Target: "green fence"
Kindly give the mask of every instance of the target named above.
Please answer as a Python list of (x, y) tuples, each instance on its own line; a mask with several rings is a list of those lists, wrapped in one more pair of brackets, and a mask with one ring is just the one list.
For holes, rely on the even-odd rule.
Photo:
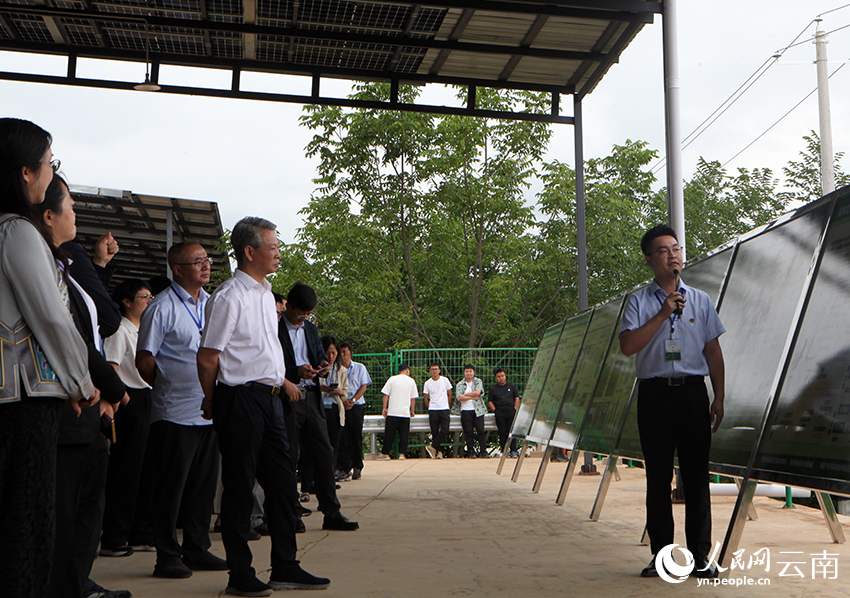
[[(482, 379), (485, 389), (495, 384), (493, 370), (499, 366), (506, 371), (508, 382), (515, 384), (521, 397), (536, 354), (537, 348), (490, 348), (480, 349), (458, 348), (441, 348), (439, 349), (422, 349), (398, 350), (393, 353), (357, 354), (353, 356), (354, 360), (363, 363), (366, 367), (373, 381), (365, 395), (367, 403), (366, 414), (380, 414), (382, 410), (381, 389), (388, 378), (396, 373), (399, 365), (404, 362), (411, 367), (411, 376), (416, 380), (421, 397), (423, 383), (429, 378), (428, 367), (434, 362), (441, 364), (442, 375), (450, 379), (453, 385), (463, 378), (463, 365), (472, 364), (476, 369), (476, 376)], [(417, 402), (416, 409), (417, 413), (425, 413), (424, 403), (421, 398)]]

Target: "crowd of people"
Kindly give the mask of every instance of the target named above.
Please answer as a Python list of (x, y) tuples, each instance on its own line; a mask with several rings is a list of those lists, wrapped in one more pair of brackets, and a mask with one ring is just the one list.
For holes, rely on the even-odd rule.
[[(311, 286), (296, 283), (285, 297), (272, 292), (267, 276), (278, 270), (280, 253), (275, 224), (258, 217), (243, 218), (230, 235), (237, 267), (233, 276), (208, 294), (212, 262), (204, 247), (188, 240), (171, 246), (166, 257), (171, 276), (145, 280), (128, 278), (112, 286), (112, 258), (121, 248), (109, 232), (98, 240), (91, 256), (77, 243), (73, 199), (51, 151), (52, 136), (30, 121), (0, 118), (0, 324), (3, 359), (0, 371), (0, 543), (0, 573), (6, 597), (130, 598), (130, 590), (107, 590), (90, 578), (94, 558), (127, 558), (137, 552), (156, 552), (153, 576), (184, 580), (198, 571), (230, 571), (226, 594), (265, 597), (277, 589), (322, 589), (331, 581), (302, 570), (296, 557), (296, 534), (304, 531), (310, 494), (315, 494), (324, 530), (355, 531), (359, 525), (342, 514), (337, 482), (362, 478), (365, 393), (372, 381), (365, 366), (353, 360), (354, 347), (330, 335), (320, 336), (313, 319), (318, 299)], [(403, 457), (418, 389), (405, 365), (382, 388), (386, 421), (385, 456), (398, 433)], [(470, 456), (486, 456), (484, 389), (470, 365), (455, 390)], [(428, 455), (442, 458), (453, 388), (435, 363), (424, 390), (434, 434)], [(503, 447), (519, 398), (499, 369), (488, 405), (496, 412)], [(268, 582), (257, 579), (248, 542), (270, 535), (272, 571)], [(226, 554), (225, 560), (211, 552), (210, 525), (214, 513)], [(473, 432), (478, 434), (479, 452), (473, 450)]]

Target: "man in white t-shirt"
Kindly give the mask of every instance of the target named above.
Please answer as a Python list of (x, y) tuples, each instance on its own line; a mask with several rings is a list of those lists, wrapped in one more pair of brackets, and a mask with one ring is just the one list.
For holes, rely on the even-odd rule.
[(438, 363), (432, 363), (429, 368), (431, 376), (424, 384), (423, 393), (424, 400), (429, 412), (429, 422), (432, 435), (432, 443), (425, 448), (430, 458), (443, 458), (442, 444), (449, 432), (450, 414), (450, 405), (452, 394), (452, 384), (446, 377), (441, 376), (441, 369)]
[(384, 440), (381, 459), (389, 459), (389, 453), (398, 433), (399, 439), (399, 459), (405, 459), (408, 443), (410, 419), (415, 413), (415, 399), (419, 396), (416, 384), (409, 374), (409, 366), (401, 363), (398, 375), (390, 377), (382, 389), (383, 410), (382, 415), (386, 419)]

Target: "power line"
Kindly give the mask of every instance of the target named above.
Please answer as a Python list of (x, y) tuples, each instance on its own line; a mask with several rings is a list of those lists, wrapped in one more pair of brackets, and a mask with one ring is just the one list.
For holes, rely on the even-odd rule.
[[(811, 19), (788, 45), (776, 52), (764, 62), (723, 102), (687, 136), (682, 140), (682, 149), (686, 148), (698, 138), (750, 89), (778, 60), (788, 49), (797, 45), (797, 41), (808, 29), (815, 19)], [(650, 171), (655, 175), (667, 165), (667, 157), (663, 156), (656, 164), (651, 167)], [(850, 5), (848, 4), (826, 12), (833, 12)], [(850, 25), (834, 30), (837, 31)]]
[[(745, 147), (728, 160), (721, 165), (721, 168), (723, 168), (754, 144), (789, 115), (812, 95), (817, 91), (817, 86), (811, 91), (807, 95), (775, 122)], [(846, 63), (842, 63), (828, 78), (830, 78), (845, 66)]]

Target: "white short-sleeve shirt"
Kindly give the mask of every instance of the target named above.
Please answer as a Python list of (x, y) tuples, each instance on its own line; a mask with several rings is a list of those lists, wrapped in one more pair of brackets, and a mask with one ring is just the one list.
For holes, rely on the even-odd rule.
[(452, 389), (452, 383), (445, 377), (441, 376), (436, 381), (430, 378), (424, 383), (423, 394), (428, 395), (429, 401), (429, 410), (447, 410), (450, 408), (448, 396), (448, 391)]

